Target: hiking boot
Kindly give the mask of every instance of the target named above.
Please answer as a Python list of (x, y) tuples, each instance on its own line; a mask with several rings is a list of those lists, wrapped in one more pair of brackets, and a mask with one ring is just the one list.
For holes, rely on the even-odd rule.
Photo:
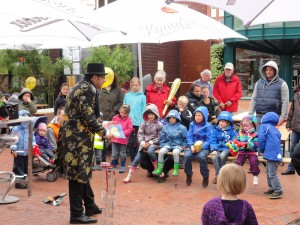
[(269, 191), (262, 193), (267, 196), (273, 194), (274, 190), (267, 190)]
[(192, 175), (187, 175), (186, 178), (186, 184), (189, 186), (192, 182)]
[(259, 181), (258, 176), (254, 176), (253, 179), (253, 185), (257, 186)]
[(279, 192), (274, 192), (268, 196), (270, 199), (278, 199), (282, 197), (283, 196), (283, 192), (281, 191)]
[(203, 188), (206, 188), (208, 186), (209, 182), (209, 176), (205, 177), (204, 176), (202, 183)]
[(214, 177), (213, 181), (212, 179), (212, 184), (217, 184), (217, 177)]

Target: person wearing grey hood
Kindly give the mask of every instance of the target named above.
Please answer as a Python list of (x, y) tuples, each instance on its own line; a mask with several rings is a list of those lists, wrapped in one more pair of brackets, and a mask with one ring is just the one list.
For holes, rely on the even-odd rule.
[(257, 132), (261, 124), (261, 118), (268, 112), (274, 112), (279, 115), (280, 119), (278, 124), (279, 126), (283, 124), (287, 116), (289, 99), (289, 89), (287, 84), (284, 80), (280, 78), (277, 64), (273, 61), (269, 61), (260, 68), (261, 77), (255, 85), (253, 93), (251, 98), (249, 114), (252, 115), (256, 112), (257, 122)]

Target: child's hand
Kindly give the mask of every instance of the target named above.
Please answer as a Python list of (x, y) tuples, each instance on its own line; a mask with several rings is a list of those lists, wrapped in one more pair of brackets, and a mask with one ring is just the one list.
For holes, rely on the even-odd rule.
[(17, 152), (15, 151), (13, 151), (11, 152), (12, 156), (16, 158), (17, 156)]
[(217, 151), (215, 150), (210, 154), (215, 155), (217, 155)]
[(181, 147), (183, 151), (187, 149), (186, 148), (185, 146), (181, 146)]
[(196, 152), (194, 147), (195, 146), (191, 145), (191, 149), (192, 153), (195, 153)]

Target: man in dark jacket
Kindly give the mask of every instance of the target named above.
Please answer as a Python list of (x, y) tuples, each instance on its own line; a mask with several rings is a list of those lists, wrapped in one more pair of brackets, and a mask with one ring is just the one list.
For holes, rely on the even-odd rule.
[[(296, 88), (296, 93), (294, 94), (292, 104), (289, 111), (287, 120), (286, 124), (286, 128), (288, 131), (292, 131), (291, 136), (290, 156), (292, 158), (294, 154), (294, 150), (296, 145), (299, 143), (300, 139), (300, 85)], [(286, 175), (295, 174), (295, 169), (294, 164), (290, 163), (287, 170), (281, 173), (281, 175)]]
[[(76, 224), (81, 223), (85, 224), (92, 223), (96, 223), (98, 219), (88, 217), (103, 212), (95, 203), (93, 191), (90, 184), (92, 176), (91, 166), (93, 165), (94, 157), (94, 151), (93, 146), (95, 132), (101, 137), (104, 137), (106, 132), (102, 125), (97, 119), (99, 113), (97, 89), (100, 89), (105, 81), (105, 74), (104, 65), (99, 63), (90, 63), (87, 67), (87, 72), (83, 80), (77, 83), (67, 97), (65, 109), (65, 120), (60, 130), (58, 144), (58, 159), (55, 164), (57, 164), (60, 171), (69, 181), (69, 195), (71, 216), (70, 217), (70, 224)], [(83, 211), (83, 201), (85, 206), (85, 214)]]

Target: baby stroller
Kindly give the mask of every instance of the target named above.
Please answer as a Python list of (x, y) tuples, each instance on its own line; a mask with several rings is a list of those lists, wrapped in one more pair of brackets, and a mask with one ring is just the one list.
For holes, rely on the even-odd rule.
[[(40, 150), (38, 145), (34, 145), (32, 151), (33, 157), (33, 167), (32, 165), (33, 171), (33, 175), (37, 175), (40, 173), (42, 173), (47, 172), (46, 177), (47, 181), (52, 182), (56, 181), (58, 177), (58, 173), (53, 169), (55, 169), (53, 164), (50, 161), (43, 157), (43, 155), (41, 151)], [(47, 124), (47, 117), (45, 116), (40, 116), (42, 117), (37, 117), (34, 121), (34, 129), (38, 128), (40, 122), (41, 124), (42, 122)]]
[(41, 153), (38, 145), (37, 145), (33, 147), (32, 153), (34, 157), (33, 162), (33, 175), (37, 175), (40, 173), (45, 173), (43, 172), (50, 171), (48, 172), (47, 172), (46, 177), (47, 181), (52, 182), (56, 181), (58, 177), (58, 173), (54, 171), (55, 167), (49, 161), (42, 157), (42, 153)]

